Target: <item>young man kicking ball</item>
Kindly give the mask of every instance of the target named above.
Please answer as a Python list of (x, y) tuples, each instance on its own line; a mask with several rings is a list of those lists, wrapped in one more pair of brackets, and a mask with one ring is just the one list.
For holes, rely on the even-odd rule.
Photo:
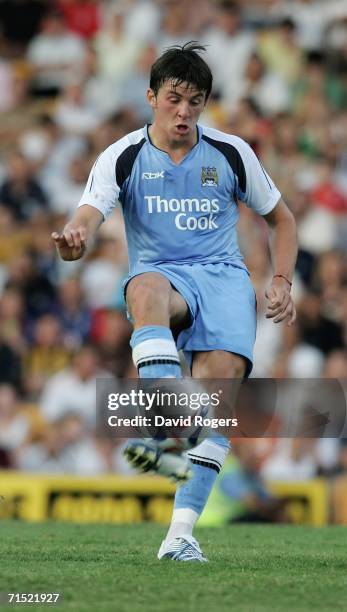
[[(295, 221), (272, 181), (249, 146), (240, 138), (199, 125), (198, 120), (208, 100), (212, 86), (212, 74), (200, 54), (205, 48), (193, 43), (167, 50), (152, 66), (147, 99), (153, 110), (154, 120), (152, 124), (127, 135), (106, 149), (95, 162), (76, 213), (61, 234), (52, 234), (59, 253), (64, 260), (80, 259), (98, 227), (120, 200), (123, 211), (128, 245), (130, 273), (126, 285), (126, 300), (134, 325), (131, 341), (133, 357), (141, 378), (181, 377), (178, 350), (183, 349), (190, 365), (192, 377), (209, 379), (242, 378), (250, 373), (256, 328), (256, 307), (254, 291), (237, 243), (238, 201), (242, 201), (265, 218), (274, 232), (271, 248), (274, 276), (267, 291), (268, 305), (267, 316), (277, 323), (286, 320), (290, 326), (297, 316), (290, 292), (297, 251)], [(220, 435), (206, 440), (188, 452), (190, 461), (177, 455), (176, 480), (181, 482), (191, 475), (191, 479), (177, 488), (171, 526), (158, 554), (159, 558), (187, 561), (206, 561), (192, 533), (193, 528), (204, 507), (215, 480), (229, 449), (228, 441)], [(156, 442), (129, 441), (126, 451), (127, 458), (141, 470), (151, 469), (166, 474), (166, 454)]]

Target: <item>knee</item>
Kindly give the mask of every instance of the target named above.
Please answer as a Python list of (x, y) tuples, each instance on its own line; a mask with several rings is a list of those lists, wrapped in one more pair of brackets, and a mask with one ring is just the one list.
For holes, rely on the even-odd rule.
[(158, 274), (144, 274), (134, 278), (129, 283), (126, 295), (127, 303), (130, 313), (134, 320), (146, 313), (158, 308), (163, 312), (169, 312), (170, 294), (170, 283), (163, 277)]
[(211, 351), (197, 354), (193, 362), (193, 376), (198, 378), (233, 379), (241, 379), (244, 377), (246, 369), (246, 360), (241, 356), (223, 351)]
[(244, 377), (246, 370), (246, 362), (245, 358), (235, 355), (231, 354), (232, 358), (229, 367), (230, 374), (229, 375), (230, 378), (240, 379)]
[(210, 377), (224, 379), (242, 379), (245, 373), (245, 369), (246, 369), (244, 360), (242, 358), (238, 359), (231, 359), (221, 360), (217, 366), (213, 368), (213, 374), (211, 374), (211, 368), (209, 368), (210, 372), (209, 375), (206, 375), (206, 379)]

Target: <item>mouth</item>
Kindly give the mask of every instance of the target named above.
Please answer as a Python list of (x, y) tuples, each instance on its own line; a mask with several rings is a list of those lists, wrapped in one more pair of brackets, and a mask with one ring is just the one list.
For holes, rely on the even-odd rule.
[(185, 124), (179, 124), (175, 126), (176, 133), (177, 132), (182, 135), (184, 135), (188, 133), (189, 131), (189, 126)]

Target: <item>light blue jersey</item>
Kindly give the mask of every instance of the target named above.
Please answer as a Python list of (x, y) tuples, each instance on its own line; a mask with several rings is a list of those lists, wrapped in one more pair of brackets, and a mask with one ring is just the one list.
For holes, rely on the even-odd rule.
[(191, 316), (191, 325), (180, 333), (177, 339), (177, 348), (184, 350), (189, 363), (194, 351), (225, 350), (244, 356), (247, 362), (247, 373), (251, 372), (256, 328), (256, 302), (253, 288), (238, 246), (237, 223), (239, 218), (238, 199), (261, 215), (268, 214), (282, 197), (252, 150), (242, 139), (213, 129), (198, 126), (198, 142), (177, 166), (166, 153), (156, 148), (149, 139), (147, 127), (127, 135), (104, 151), (95, 163), (79, 205), (88, 204), (97, 208), (106, 219), (119, 200), (123, 210), (128, 245), (130, 272), (126, 284), (133, 276), (148, 272), (160, 272), (186, 300)]
[(242, 139), (210, 128), (198, 126), (198, 142), (177, 166), (167, 153), (155, 147), (149, 139), (147, 127), (131, 133), (112, 145), (101, 154), (94, 165), (79, 205), (88, 204), (97, 208), (106, 218), (119, 201), (123, 210), (129, 254), (130, 273), (140, 265), (168, 263), (184, 264), (199, 263), (235, 263), (244, 266), (237, 239), (237, 223), (239, 218), (238, 199), (262, 215), (269, 213), (280, 199), (280, 194), (251, 149)]

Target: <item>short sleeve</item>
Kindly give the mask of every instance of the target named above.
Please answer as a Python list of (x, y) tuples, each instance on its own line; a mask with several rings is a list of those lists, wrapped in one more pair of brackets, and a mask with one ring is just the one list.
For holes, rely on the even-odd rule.
[(240, 138), (234, 138), (237, 143), (237, 148), (239, 152), (244, 170), (244, 179), (242, 187), (239, 182), (237, 193), (239, 199), (245, 203), (248, 207), (254, 210), (261, 215), (265, 215), (271, 212), (281, 198), (281, 194), (267, 173), (256, 155), (248, 144)]
[(102, 213), (105, 219), (110, 215), (113, 209), (117, 206), (120, 189), (119, 185), (117, 184), (115, 168), (116, 159), (111, 147), (109, 147), (98, 157), (93, 166), (88, 179), (85, 189), (78, 205), (79, 206), (87, 204), (96, 208)]

